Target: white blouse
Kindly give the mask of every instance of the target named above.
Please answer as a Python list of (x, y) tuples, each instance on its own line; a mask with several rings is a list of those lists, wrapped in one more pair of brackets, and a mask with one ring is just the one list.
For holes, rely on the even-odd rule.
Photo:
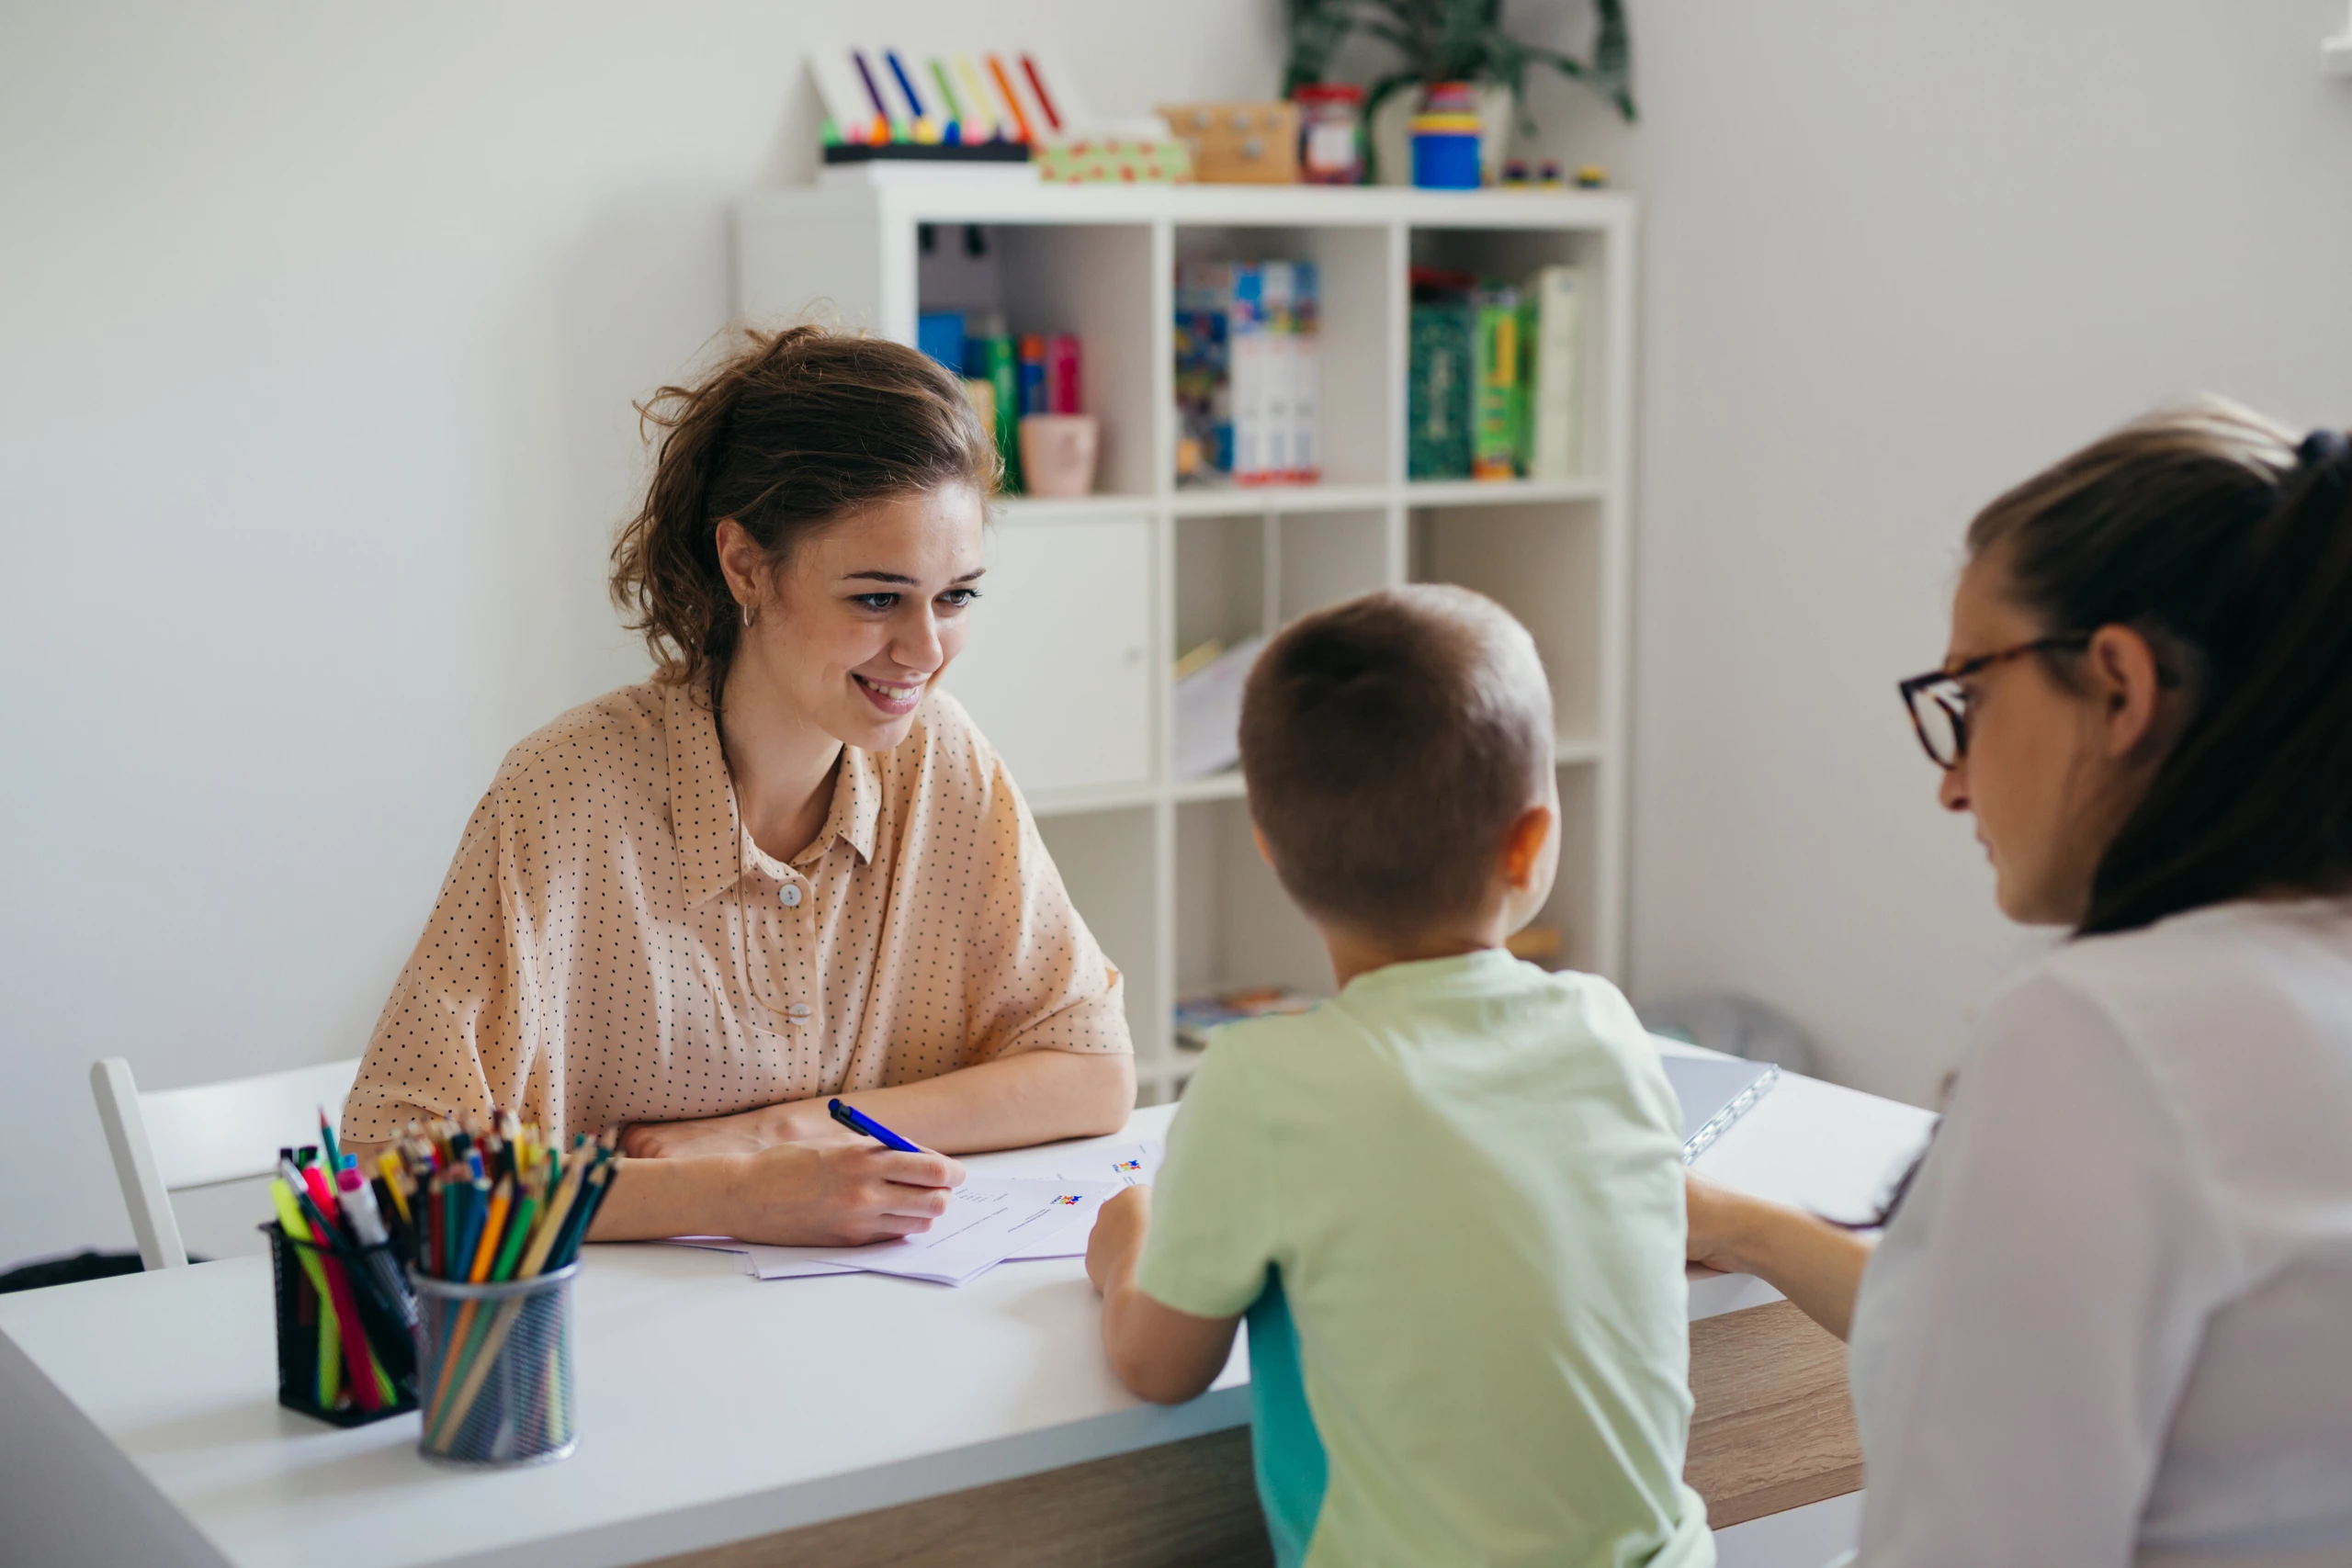
[(2352, 901), (2310, 900), (2212, 906), (2135, 932), (2071, 942), (2005, 993), (1985, 1015), (1929, 1157), (1865, 1272), (1852, 1324), (1850, 1371), (1868, 1476), (1859, 1558), (1862, 1566), (2352, 1563)]

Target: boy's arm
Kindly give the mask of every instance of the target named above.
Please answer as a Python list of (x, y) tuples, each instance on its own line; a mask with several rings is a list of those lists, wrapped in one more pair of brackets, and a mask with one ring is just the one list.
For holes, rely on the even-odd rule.
[(1169, 1405), (1186, 1402), (1205, 1393), (1228, 1359), (1239, 1316), (1202, 1317), (1170, 1308), (1141, 1291), (1135, 1279), (1148, 1227), (1151, 1189), (1138, 1185), (1121, 1192), (1103, 1206), (1094, 1226), (1086, 1258), (1089, 1276), (1103, 1297), (1102, 1333), (1104, 1347), (1116, 1374), (1129, 1390), (1147, 1401)]

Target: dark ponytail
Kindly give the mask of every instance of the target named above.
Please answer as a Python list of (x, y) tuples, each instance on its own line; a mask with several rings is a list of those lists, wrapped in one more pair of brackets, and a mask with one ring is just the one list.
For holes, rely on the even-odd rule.
[(639, 408), (642, 426), (661, 431), (654, 474), (642, 507), (622, 528), (612, 552), (611, 594), (630, 629), (642, 632), (665, 681), (683, 683), (707, 680), (715, 697), (736, 648), (741, 623), (717, 555), (716, 530), (725, 518), (739, 522), (779, 569), (796, 544), (849, 510), (886, 498), (962, 484), (992, 495), (1001, 478), (997, 451), (956, 378), (926, 355), (895, 342), (803, 325), (771, 333), (744, 331), (739, 346), (695, 387), (665, 386)]
[[(2352, 442), (2330, 430), (2302, 439), (2240, 407), (2215, 400), (2128, 425), (1996, 500), (1974, 522), (1967, 537), (1972, 559), (2001, 552), (2011, 597), (2054, 633), (2124, 624), (2147, 637), (2168, 677), (2185, 686), (2192, 707), (2182, 732), (2098, 865), (2080, 934), (2128, 931), (2206, 904), (2276, 891), (2329, 895), (2352, 889)], [(2061, 681), (2072, 681), (2076, 654), (2044, 655)]]

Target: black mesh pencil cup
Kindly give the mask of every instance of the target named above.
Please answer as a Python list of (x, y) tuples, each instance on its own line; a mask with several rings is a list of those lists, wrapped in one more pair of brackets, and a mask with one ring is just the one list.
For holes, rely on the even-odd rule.
[(420, 1453), (432, 1462), (472, 1468), (507, 1468), (551, 1462), (568, 1456), (578, 1442), (572, 1376), (573, 1288), (581, 1266), (576, 1262), (549, 1272), (503, 1283), (468, 1284), (411, 1273), (419, 1308), (417, 1382), (424, 1405)]
[[(302, 1414), (343, 1427), (359, 1425), (417, 1410), (414, 1343), (404, 1321), (405, 1303), (386, 1298), (387, 1289), (398, 1289), (399, 1270), (389, 1246), (325, 1247), (289, 1235), (275, 1222), (259, 1226), (269, 1241), (273, 1269), (279, 1404)], [(359, 1331), (356, 1346), (348, 1326), (356, 1322)]]

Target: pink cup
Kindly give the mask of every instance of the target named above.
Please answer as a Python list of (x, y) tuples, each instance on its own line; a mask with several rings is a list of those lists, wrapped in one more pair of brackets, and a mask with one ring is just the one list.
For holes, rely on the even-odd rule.
[(1078, 414), (1028, 414), (1020, 419), (1019, 431), (1023, 491), (1031, 496), (1053, 498), (1080, 497), (1091, 493), (1096, 470), (1099, 426), (1096, 416)]

